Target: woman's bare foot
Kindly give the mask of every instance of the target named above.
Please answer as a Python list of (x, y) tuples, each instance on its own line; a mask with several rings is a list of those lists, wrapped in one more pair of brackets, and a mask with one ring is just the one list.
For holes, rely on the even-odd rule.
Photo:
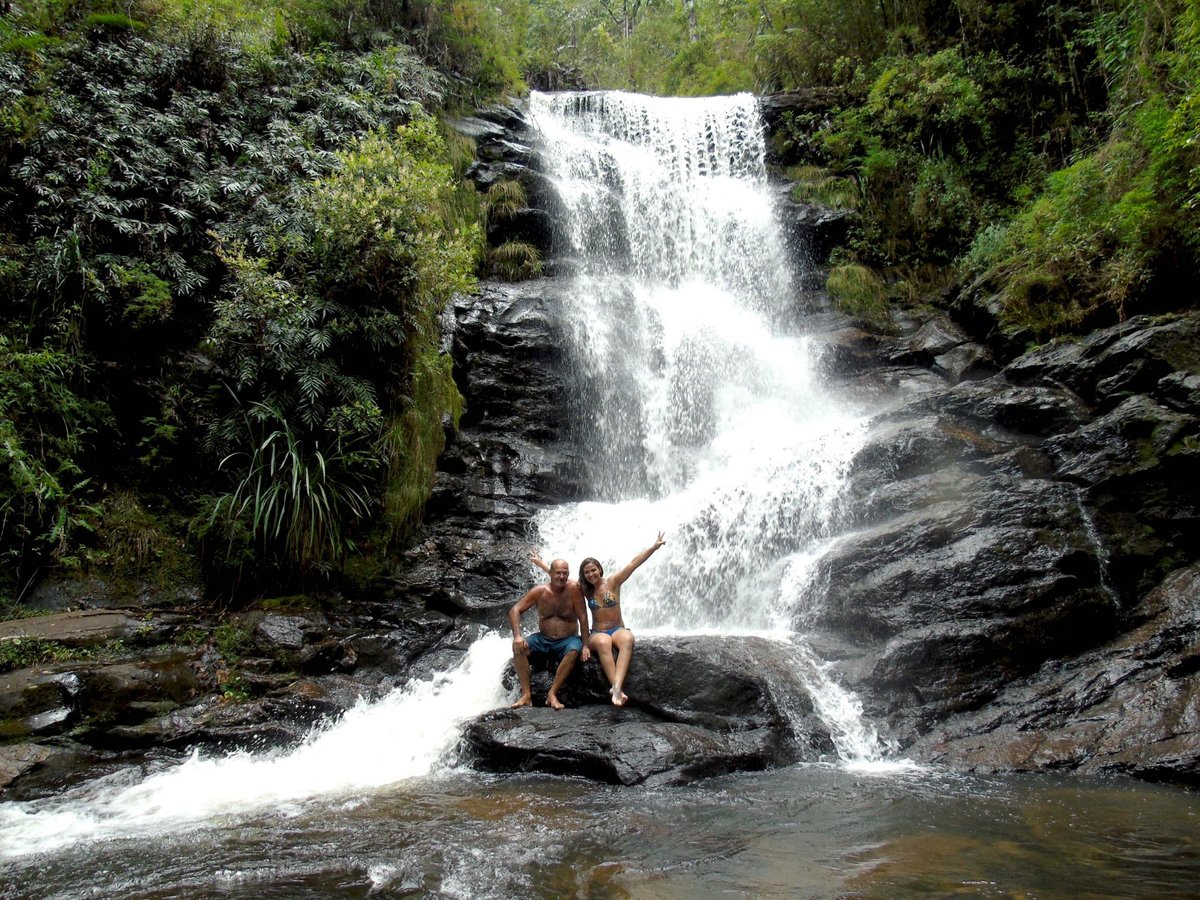
[(558, 699), (553, 693), (548, 693), (546, 701), (547, 705), (555, 709), (564, 709), (565, 705), (561, 702)]
[(623, 707), (629, 698), (621, 689), (619, 685), (613, 685), (610, 692), (613, 706)]
[(531, 696), (527, 694), (521, 696), (517, 701), (511, 704), (510, 708), (516, 708), (530, 706), (532, 705)]

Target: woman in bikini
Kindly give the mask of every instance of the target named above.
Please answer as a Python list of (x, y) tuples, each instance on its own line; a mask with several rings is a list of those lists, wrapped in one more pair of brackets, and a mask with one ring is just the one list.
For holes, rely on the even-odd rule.
[[(586, 558), (580, 565), (578, 583), (588, 607), (593, 612), (589, 647), (598, 660), (611, 686), (610, 692), (613, 705), (623, 707), (628, 699), (622, 688), (630, 663), (635, 638), (623, 622), (620, 605), (620, 589), (631, 574), (666, 542), (661, 531), (655, 542), (616, 573), (606, 576), (599, 561), (593, 558)], [(531, 560), (543, 570), (548, 570), (546, 564), (535, 554)]]

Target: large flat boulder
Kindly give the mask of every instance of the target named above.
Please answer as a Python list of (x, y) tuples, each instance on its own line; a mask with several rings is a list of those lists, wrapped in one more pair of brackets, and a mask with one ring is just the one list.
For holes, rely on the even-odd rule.
[[(833, 755), (833, 747), (828, 728), (815, 713), (792, 645), (756, 637), (692, 636), (640, 639), (625, 688), (631, 699), (625, 708), (612, 707), (600, 667), (593, 660), (579, 666), (561, 695), (568, 708), (559, 711), (540, 706), (492, 711), (471, 721), (464, 731), (464, 746), (476, 766), (485, 770), (573, 775), (616, 784), (683, 784), (700, 778), (742, 770), (755, 770)], [(545, 674), (535, 682), (534, 702), (541, 704), (548, 680)]]

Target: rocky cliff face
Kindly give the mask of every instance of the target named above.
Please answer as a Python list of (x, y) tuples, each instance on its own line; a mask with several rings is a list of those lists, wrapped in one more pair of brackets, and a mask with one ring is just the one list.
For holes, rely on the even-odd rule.
[[(857, 458), (846, 507), (853, 528), (824, 561), (828, 599), (806, 624), (825, 633), (843, 678), (861, 693), (869, 715), (888, 723), (909, 754), (955, 765), (989, 768), (1083, 767), (1195, 780), (1200, 747), (1196, 633), (1195, 530), (1200, 494), (1188, 471), (1200, 461), (1200, 413), (1196, 400), (1200, 315), (1134, 320), (1079, 341), (1036, 348), (997, 370), (993, 350), (976, 341), (944, 314), (903, 324), (900, 337), (885, 338), (847, 329), (829, 335), (833, 380), (895, 398), (876, 418), (873, 437)], [(972, 361), (957, 371), (949, 356)]]

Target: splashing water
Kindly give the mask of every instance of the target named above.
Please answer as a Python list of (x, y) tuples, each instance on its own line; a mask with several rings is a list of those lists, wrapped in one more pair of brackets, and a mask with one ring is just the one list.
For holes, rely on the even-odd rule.
[(47, 851), (87, 838), (152, 835), (163, 829), (175, 829), (190, 823), (207, 822), (268, 808), (286, 812), (310, 797), (358, 792), (431, 773), (446, 765), (457, 742), (461, 721), (504, 703), (500, 672), (511, 656), (511, 643), (496, 634), (475, 642), (459, 666), (428, 681), (411, 683), (374, 703), (361, 702), (332, 727), (315, 732), (299, 747), (283, 754), (239, 754), (211, 759), (193, 755), (187, 762), (125, 787), (93, 781), (78, 791), (50, 801), (0, 804), (0, 858)]
[(532, 96), (531, 107), (563, 216), (560, 238), (579, 272), (563, 295), (564, 313), (572, 328), (575, 375), (594, 486), (601, 501), (568, 504), (544, 512), (537, 522), (545, 553), (574, 560), (597, 555), (608, 565), (623, 565), (664, 529), (669, 543), (627, 584), (622, 599), (628, 620), (642, 631), (770, 633), (797, 643), (796, 665), (845, 760), (879, 760), (885, 749), (863, 720), (857, 699), (834, 683), (794, 631), (804, 611), (819, 600), (813, 573), (838, 524), (846, 470), (866, 436), (866, 418), (822, 390), (815, 347), (792, 322), (793, 278), (766, 176), (764, 139), (755, 100), (751, 95), (687, 100), (589, 93)]

